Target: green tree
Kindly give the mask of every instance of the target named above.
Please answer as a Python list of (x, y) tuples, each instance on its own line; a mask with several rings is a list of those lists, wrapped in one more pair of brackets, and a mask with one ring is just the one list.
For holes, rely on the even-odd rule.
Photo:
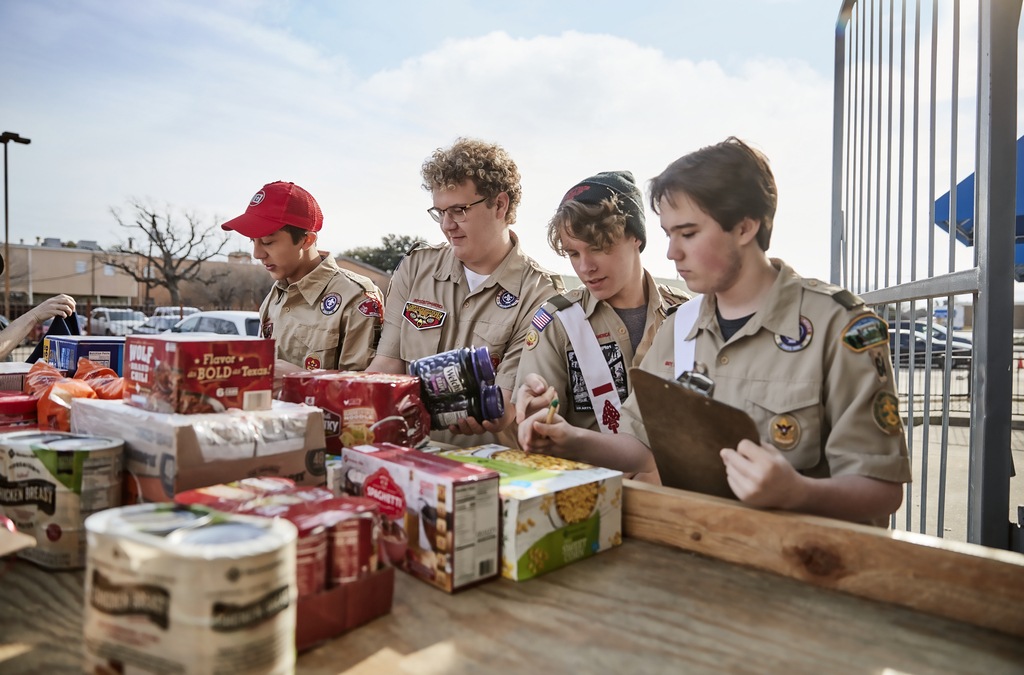
[(393, 272), (404, 255), (417, 243), (426, 243), (422, 238), (402, 235), (389, 234), (382, 237), (382, 245), (378, 247), (361, 247), (344, 251), (339, 255), (351, 258), (372, 266), (384, 272)]

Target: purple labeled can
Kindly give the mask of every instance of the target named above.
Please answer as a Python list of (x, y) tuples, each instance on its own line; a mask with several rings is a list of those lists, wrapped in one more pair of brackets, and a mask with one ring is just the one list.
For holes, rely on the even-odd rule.
[(482, 386), (493, 382), (495, 374), (488, 349), (484, 347), (476, 348), (470, 347), (441, 353), (414, 361), (409, 364), (409, 375), (419, 376), (425, 400), (461, 395), (471, 395), (479, 390)]

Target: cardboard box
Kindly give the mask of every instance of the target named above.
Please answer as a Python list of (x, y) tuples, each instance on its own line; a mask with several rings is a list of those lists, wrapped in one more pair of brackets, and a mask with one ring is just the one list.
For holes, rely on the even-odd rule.
[(457, 451), (444, 451), (441, 456), (495, 470), (501, 474), (500, 489), (503, 522), (502, 541), (502, 575), (513, 580), (525, 580), (556, 569), (621, 544), (622, 500), (622, 472), (553, 457), (525, 453), (494, 444)]
[(394, 567), (386, 566), (370, 576), (329, 589), (315, 595), (299, 598), (297, 607), (296, 648), (298, 652), (304, 652), (329, 639), (391, 611), (394, 589)]
[(126, 455), (125, 474), (125, 504), (170, 501), (177, 492), (258, 476), (284, 476), (300, 485), (325, 486), (326, 478), (323, 426), (320, 410), (309, 406), (276, 402), (270, 411), (235, 411), (206, 415), (177, 415), (144, 411), (121, 402), (90, 399), (72, 399), (71, 427), (78, 433), (103, 435), (124, 439)]
[(275, 352), (275, 340), (244, 336), (233, 336), (229, 339), (211, 339), (209, 335), (187, 334), (156, 335), (132, 335), (127, 338), (125, 364), (125, 401), (133, 406), (162, 413), (196, 414), (215, 413), (234, 408), (249, 411), (271, 409)]
[(29, 363), (11, 362), (4, 362), (0, 364), (0, 390), (7, 391), (16, 391), (20, 393), (24, 387), (24, 378), (31, 368), (33, 364)]
[(484, 468), (411, 450), (366, 445), (343, 449), (342, 470), (349, 493), (379, 502), (382, 519), (382, 529), (379, 540), (382, 557), (409, 573), (447, 592), (461, 590), (497, 576), (499, 522), (498, 473)]
[(67, 371), (68, 377), (73, 377), (77, 369), (78, 359), (86, 358), (102, 366), (112, 368), (119, 376), (123, 375), (123, 366), (125, 358), (125, 337), (79, 336), (46, 336), (44, 342), (42, 360), (58, 369)]
[(412, 447), (428, 436), (430, 429), (430, 416), (420, 398), (420, 382), (418, 377), (377, 373), (363, 373), (322, 370), (309, 372), (286, 374), (282, 379), (281, 400), (312, 405), (321, 408), (324, 414), (325, 433), (328, 453), (339, 454), (342, 447), (376, 443), (393, 443)]

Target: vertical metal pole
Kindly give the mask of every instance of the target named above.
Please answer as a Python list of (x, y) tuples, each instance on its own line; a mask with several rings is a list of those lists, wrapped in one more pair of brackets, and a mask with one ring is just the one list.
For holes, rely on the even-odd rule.
[(842, 285), (841, 273), (844, 226), (844, 214), (841, 206), (842, 198), (842, 170), (844, 125), (843, 114), (846, 48), (846, 31), (849, 20), (849, 10), (844, 6), (836, 23), (835, 61), (834, 66), (833, 143), (832, 200), (832, 233), (830, 282), (835, 285)]
[(972, 428), (976, 428), (976, 442), (970, 458), (967, 535), (968, 542), (1006, 549), (1010, 545), (1008, 516), (1010, 465), (1011, 372), (1008, 367), (1012, 358), (1013, 274), (1015, 226), (1016, 154), (1017, 36), (1022, 0), (980, 0), (979, 19), (978, 128), (975, 191), (975, 222), (979, 288), (976, 304), (973, 383)]
[(4, 266), (5, 288), (4, 299), (5, 311), (5, 315), (10, 321), (10, 305), (9, 301), (10, 295), (10, 267), (11, 263), (9, 253), (9, 229), (8, 225), (9, 219), (8, 192), (7, 165), (7, 151), (8, 143), (4, 141), (4, 192), (5, 214), (4, 258)]

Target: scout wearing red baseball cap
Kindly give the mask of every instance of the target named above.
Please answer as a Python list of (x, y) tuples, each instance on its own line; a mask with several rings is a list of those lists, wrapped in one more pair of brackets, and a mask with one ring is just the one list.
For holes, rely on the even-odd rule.
[(279, 181), (265, 185), (253, 196), (245, 213), (221, 225), (223, 230), (233, 230), (252, 240), (268, 236), (288, 224), (305, 230), (317, 232), (322, 228), (323, 216), (320, 207), (310, 193), (294, 183)]

